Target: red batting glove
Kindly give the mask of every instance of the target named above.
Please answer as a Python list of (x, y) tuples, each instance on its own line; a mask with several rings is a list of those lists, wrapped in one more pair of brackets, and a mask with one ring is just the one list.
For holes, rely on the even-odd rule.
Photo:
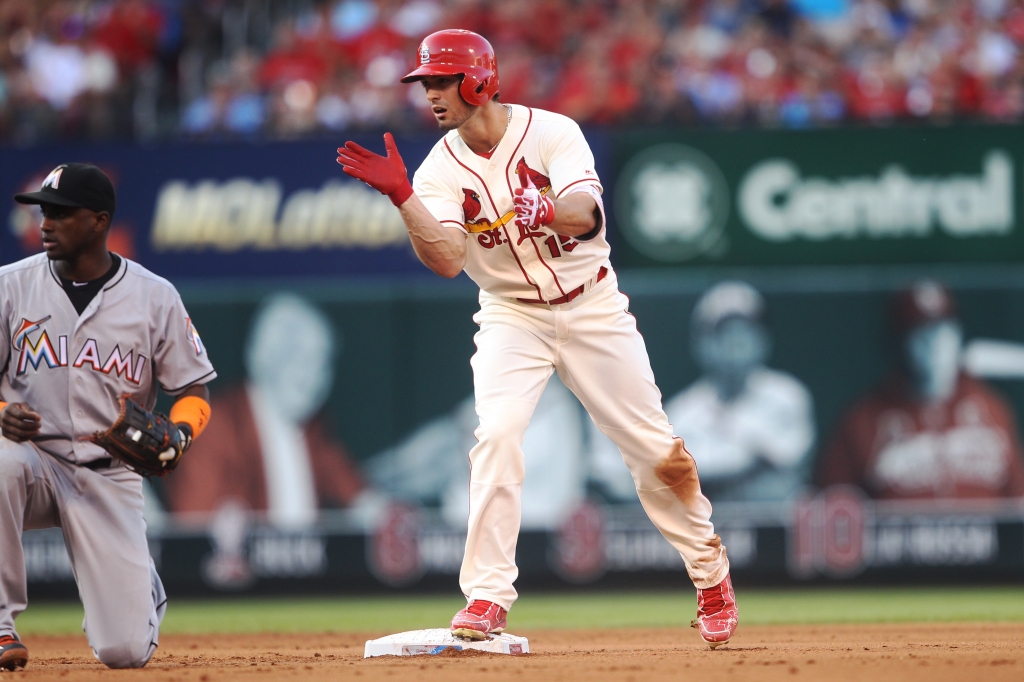
[(530, 178), (527, 171), (523, 169), (518, 175), (522, 186), (514, 190), (514, 196), (513, 200), (515, 213), (517, 214), (516, 223), (518, 227), (533, 227), (543, 225), (549, 225), (555, 220), (555, 210), (553, 201), (537, 189)]
[(376, 154), (351, 141), (346, 142), (344, 147), (338, 148), (337, 162), (342, 165), (345, 173), (364, 182), (371, 187), (388, 196), (395, 206), (400, 206), (414, 193), (408, 179), (407, 170), (398, 150), (391, 133), (384, 133), (386, 156)]

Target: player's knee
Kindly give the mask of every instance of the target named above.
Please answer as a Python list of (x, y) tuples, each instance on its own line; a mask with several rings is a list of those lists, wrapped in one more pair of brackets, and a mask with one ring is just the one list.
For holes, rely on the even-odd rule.
[(148, 638), (113, 646), (96, 649), (96, 656), (98, 660), (108, 667), (114, 669), (141, 668), (148, 663), (157, 646)]
[(525, 476), (525, 463), (521, 447), (529, 417), (528, 412), (525, 416), (516, 414), (515, 409), (492, 414), (484, 413), (481, 417), (480, 425), (475, 433), (478, 443), (470, 452), (472, 482), (496, 485), (512, 485), (521, 484)]
[(474, 434), (480, 443), (488, 442), (498, 446), (511, 444), (517, 447), (521, 446), (534, 406), (524, 401), (508, 401), (478, 408), (478, 412), (480, 419), (479, 425)]
[(0, 485), (16, 480), (24, 473), (24, 464), (15, 460), (0, 455)]
[(696, 477), (696, 466), (688, 451), (684, 457), (679, 451), (682, 441), (668, 433), (664, 433), (659, 425), (643, 424), (627, 430), (614, 431), (610, 434), (618, 447), (638, 489), (652, 490), (667, 486), (675, 490), (683, 479), (689, 480), (693, 468), (692, 477)]
[(524, 436), (525, 430), (519, 428), (515, 424), (496, 422), (495, 423), (483, 424), (476, 430), (475, 435), (477, 439), (480, 443), (485, 443), (492, 444), (499, 447), (510, 444), (516, 446), (520, 446)]
[(8, 485), (19, 482), (27, 477), (30, 465), (24, 449), (28, 446), (14, 443), (5, 439), (0, 439), (0, 487), (4, 488)]

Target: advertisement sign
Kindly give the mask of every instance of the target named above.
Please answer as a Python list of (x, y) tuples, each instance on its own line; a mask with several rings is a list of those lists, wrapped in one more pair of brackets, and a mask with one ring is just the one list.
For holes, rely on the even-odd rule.
[[(63, 162), (90, 162), (100, 167), (114, 180), (118, 202), (109, 239), (111, 249), (174, 281), (183, 278), (293, 278), (371, 276), (434, 276), (416, 258), (399, 212), (387, 197), (344, 174), (336, 159), (336, 148), (346, 140), (342, 138), (313, 141), (247, 143), (164, 144), (152, 147), (120, 145), (89, 145), (0, 150), (0, 195), (5, 203), (0, 212), (0, 266), (41, 251), (39, 207), (16, 204), (11, 197), (18, 192), (37, 190), (48, 173)], [(440, 136), (440, 132), (396, 138), (410, 178)], [(587, 137), (595, 154), (599, 173), (610, 182), (614, 174), (607, 169), (606, 135), (591, 132)], [(355, 135), (355, 141), (380, 154), (384, 152), (380, 135)]]
[[(926, 581), (937, 577), (975, 581), (1018, 580), (1024, 561), (1024, 512), (1019, 505), (992, 504), (951, 510), (948, 506), (874, 502), (845, 490), (828, 490), (795, 505), (723, 505), (715, 526), (729, 550), (730, 569), (736, 580), (797, 584), (808, 581)], [(243, 593), (358, 593), (385, 588), (456, 588), (465, 546), (465, 530), (451, 527), (432, 513), (423, 512), (409, 526), (406, 541), (391, 545), (386, 528), (362, 533), (337, 514), (306, 530), (287, 530), (259, 524), (242, 527), (235, 546), (225, 548), (221, 529), (167, 529), (149, 534), (150, 549), (168, 592), (173, 596)], [(687, 580), (684, 563), (638, 507), (594, 505), (588, 513), (599, 525), (597, 534), (584, 544), (567, 549), (566, 528), (548, 532), (529, 530), (521, 534), (516, 558), (521, 570), (518, 586), (553, 585), (568, 589), (575, 585), (681, 585)], [(74, 594), (74, 577), (59, 529), (26, 532), (23, 539), (28, 580), (35, 596)], [(581, 551), (588, 554), (584, 566), (573, 563)], [(381, 562), (382, 545), (387, 545), (385, 566)]]
[[(613, 261), (618, 268), (687, 265), (747, 266), (751, 265), (1017, 262), (1024, 250), (1020, 218), (1024, 213), (1024, 140), (1012, 126), (975, 126), (942, 128), (787, 131), (739, 131), (649, 130), (586, 133), (602, 180), (614, 244)], [(73, 160), (96, 163), (113, 178), (119, 194), (111, 233), (111, 247), (171, 280), (181, 277), (221, 278), (410, 275), (430, 276), (412, 252), (399, 215), (386, 197), (343, 174), (334, 160), (338, 140), (252, 143), (165, 144), (150, 148), (108, 145), (1, 150), (0, 195), (35, 189), (56, 165)], [(0, 213), (0, 265), (40, 251), (38, 209), (10, 203)], [(430, 134), (399, 138), (398, 143), (411, 174), (438, 138)], [(360, 135), (356, 141), (380, 153), (383, 145), (377, 135)]]
[[(99, 165), (114, 181), (119, 201), (110, 236), (110, 248), (173, 280), (183, 277), (226, 278), (430, 274), (413, 255), (401, 217), (388, 198), (344, 174), (335, 160), (338, 140), (297, 142), (163, 145), (152, 148), (110, 145), (43, 148), (22, 150), (4, 149), (0, 178), (0, 196), (6, 197), (6, 208), (0, 211), (0, 264), (12, 262), (41, 250), (38, 207), (18, 205), (9, 198), (16, 192), (36, 190), (49, 172), (60, 163), (80, 161)], [(436, 140), (433, 136), (398, 139), (408, 166), (414, 170)], [(384, 150), (378, 136), (361, 136), (358, 141), (371, 149)]]
[(681, 264), (727, 265), (850, 264), (966, 262), (1017, 262), (1024, 252), (1021, 222), (1024, 169), (1024, 138), (1012, 127), (952, 127), (921, 129), (855, 129), (803, 131), (645, 131), (616, 136), (617, 182), (615, 192), (615, 218), (624, 238), (618, 256), (623, 265), (648, 267)]

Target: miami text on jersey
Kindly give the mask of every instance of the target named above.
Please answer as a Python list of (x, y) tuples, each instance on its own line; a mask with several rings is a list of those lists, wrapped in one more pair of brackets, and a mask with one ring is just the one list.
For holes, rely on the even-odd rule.
[[(68, 363), (68, 336), (58, 336), (56, 349), (51, 341), (45, 329), (33, 343), (30, 335), (39, 330), (42, 324), (51, 318), (48, 316), (38, 321), (23, 319), (13, 338), (14, 349), (20, 353), (16, 372), (17, 377), (25, 374), (29, 366), (38, 371), (43, 364), (49, 368), (67, 367)], [(130, 350), (124, 355), (117, 345), (103, 361), (96, 339), (87, 339), (72, 364), (76, 368), (87, 367), (105, 374), (123, 375), (127, 380), (136, 384), (140, 383), (147, 358)]]

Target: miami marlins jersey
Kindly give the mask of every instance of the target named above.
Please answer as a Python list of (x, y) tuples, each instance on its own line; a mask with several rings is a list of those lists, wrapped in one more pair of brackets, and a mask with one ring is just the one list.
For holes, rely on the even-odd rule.
[[(485, 292), (504, 297), (546, 301), (557, 299), (595, 277), (602, 266), (608, 267), (610, 249), (607, 242), (600, 182), (594, 166), (594, 157), (578, 125), (566, 116), (517, 105), (510, 105), (512, 112), (508, 128), (489, 159), (472, 152), (455, 129), (444, 136), (435, 146), (415, 174), (413, 186), (418, 197), (441, 224), (462, 229), (467, 234), (467, 256), (465, 271)], [(516, 225), (513, 204), (514, 189), (521, 186), (517, 171), (526, 169), (537, 189), (556, 199), (574, 191), (586, 191), (594, 196), (602, 213), (598, 234), (584, 241), (558, 235), (547, 227), (521, 228)]]
[(58, 458), (81, 464), (109, 456), (104, 450), (82, 438), (110, 426), (118, 416), (118, 397), (125, 392), (146, 409), (154, 408), (158, 387), (168, 394), (176, 396), (192, 385), (205, 384), (217, 376), (204, 346), (175, 288), (167, 281), (124, 257), (117, 272), (79, 316), (67, 295), (51, 261), (43, 253), (0, 268), (0, 401), (29, 403), (41, 416), (41, 433), (32, 441), (41, 449)]

